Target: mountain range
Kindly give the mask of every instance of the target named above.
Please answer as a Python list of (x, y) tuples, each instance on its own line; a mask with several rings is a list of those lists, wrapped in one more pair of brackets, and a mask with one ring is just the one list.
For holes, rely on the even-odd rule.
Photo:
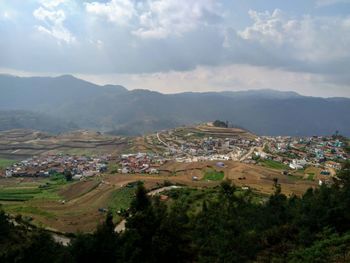
[(91, 129), (123, 135), (137, 135), (149, 132), (202, 122), (212, 121), (218, 119), (226, 121), (235, 126), (242, 127), (259, 135), (282, 135), (301, 136), (333, 134), (337, 129), (342, 135), (350, 136), (350, 98), (330, 98), (308, 97), (300, 95), (294, 92), (285, 92), (273, 90), (256, 90), (233, 92), (215, 92), (197, 93), (191, 92), (172, 94), (165, 94), (148, 90), (128, 90), (122, 86), (116, 85), (109, 85), (101, 86), (67, 75), (56, 77), (17, 77), (9, 75), (0, 75), (0, 130), (16, 128), (29, 128), (52, 132), (62, 132), (75, 129)]

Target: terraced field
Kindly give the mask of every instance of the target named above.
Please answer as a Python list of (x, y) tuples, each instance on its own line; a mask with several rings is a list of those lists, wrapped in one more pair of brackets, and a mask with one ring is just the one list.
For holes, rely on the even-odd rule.
[(36, 131), (28, 130), (12, 130), (10, 131), (0, 132), (0, 157), (3, 158), (15, 160), (28, 158), (37, 155), (47, 153), (63, 153), (79, 155), (113, 154), (113, 153), (117, 154), (129, 147), (127, 138), (102, 134), (97, 132), (87, 131), (79, 131), (55, 136)]
[[(146, 187), (150, 189), (162, 185), (165, 181), (169, 181), (194, 188), (203, 189), (215, 187), (224, 179), (230, 179), (239, 187), (247, 186), (257, 193), (268, 194), (273, 192), (273, 179), (277, 177), (281, 184), (283, 192), (288, 195), (293, 194), (301, 195), (308, 187), (316, 187), (316, 182), (300, 178), (292, 178), (282, 175), (280, 170), (230, 161), (224, 161), (225, 167), (217, 167), (214, 162), (184, 163), (169, 162), (163, 166), (160, 175), (150, 175), (134, 174), (130, 175), (114, 174), (107, 174), (90, 180), (68, 183), (58, 180), (38, 179), (34, 178), (22, 180), (18, 178), (0, 179), (0, 202), (6, 211), (14, 215), (21, 214), (32, 218), (35, 224), (66, 232), (89, 232), (94, 230), (99, 222), (105, 218), (104, 209), (114, 212), (116, 222), (121, 219), (116, 212), (129, 206), (134, 194), (134, 190), (126, 187), (128, 183), (136, 181), (143, 181)], [(193, 181), (193, 176), (197, 176), (198, 180)]]
[[(307, 176), (286, 176), (281, 174), (282, 164), (268, 162), (261, 165), (253, 165), (232, 161), (224, 161), (222, 166), (218, 166), (216, 161), (181, 163), (169, 161), (160, 167), (160, 175), (129, 174), (125, 175), (117, 173), (118, 163), (110, 163), (109, 170), (106, 174), (88, 180), (68, 183), (62, 177), (57, 176), (50, 179), (30, 178), (0, 178), (0, 203), (7, 212), (15, 216), (20, 214), (31, 219), (34, 224), (54, 229), (63, 232), (90, 232), (94, 230), (99, 222), (105, 218), (105, 211), (109, 209), (113, 212), (116, 222), (122, 219), (117, 215), (117, 211), (128, 208), (134, 195), (134, 189), (126, 187), (128, 183), (141, 180), (149, 189), (162, 185), (164, 181), (168, 181), (197, 189), (210, 189), (220, 184), (222, 180), (228, 179), (233, 181), (238, 187), (248, 187), (258, 194), (271, 194), (274, 190), (272, 186), (275, 178), (277, 178), (282, 187), (282, 192), (288, 195), (295, 194), (300, 195), (310, 187), (317, 187), (316, 181), (310, 179), (310, 174), (314, 174), (312, 179), (318, 179), (319, 170), (306, 170)], [(4, 156), (8, 159), (0, 159), (0, 166), (6, 166), (14, 159), (19, 159), (45, 153), (97, 154), (108, 153), (117, 155), (124, 152), (147, 151), (162, 151), (164, 147), (155, 134), (144, 137), (128, 138), (105, 135), (94, 132), (81, 131), (55, 136), (33, 131), (17, 130), (0, 133), (0, 156)], [(238, 129), (225, 129), (203, 126), (188, 128), (179, 128), (174, 131), (175, 136), (182, 137), (192, 136), (197, 137), (212, 135), (219, 136), (228, 136), (227, 132), (232, 136), (255, 136), (246, 131)], [(166, 139), (164, 134), (161, 134), (161, 140)]]

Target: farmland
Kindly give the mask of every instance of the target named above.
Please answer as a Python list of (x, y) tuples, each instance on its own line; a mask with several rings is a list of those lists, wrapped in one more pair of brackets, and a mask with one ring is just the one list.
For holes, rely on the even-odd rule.
[[(27, 183), (16, 180), (14, 183), (9, 186), (0, 186), (0, 201), (27, 201), (33, 199), (55, 199), (59, 198), (56, 192), (63, 186), (67, 184), (63, 175), (54, 175), (50, 179), (38, 180), (34, 182)], [(6, 180), (12, 180), (11, 178)]]
[[(101, 209), (111, 210), (114, 215), (114, 221), (118, 223), (121, 219), (117, 212), (128, 208), (133, 197), (135, 188), (127, 187), (129, 183), (142, 180), (148, 189), (152, 189), (163, 184), (164, 180), (190, 187), (187, 193), (186, 188), (180, 191), (181, 195), (191, 195), (191, 200), (201, 200), (204, 191), (209, 193), (225, 178), (232, 180), (238, 188), (247, 186), (260, 196), (273, 192), (273, 179), (278, 178), (282, 186), (282, 191), (287, 194), (302, 194), (308, 187), (315, 187), (315, 182), (281, 175), (280, 171), (268, 168), (231, 161), (224, 161), (225, 167), (217, 168), (214, 162), (186, 163), (165, 163), (159, 175), (130, 174), (124, 175), (116, 173), (112, 174), (107, 173), (98, 177), (76, 182), (67, 182), (59, 175), (54, 176), (50, 179), (30, 178), (14, 178), (0, 179), (0, 201), (6, 211), (15, 216), (19, 214), (32, 218), (32, 222), (37, 225), (51, 228), (59, 231), (73, 233), (80, 231), (85, 232), (92, 232), (100, 221), (104, 219), (105, 214)], [(190, 201), (194, 211), (200, 208), (200, 202)], [(197, 176), (199, 181), (193, 181), (192, 176)]]
[[(234, 128), (227, 129), (212, 127), (208, 125), (201, 125), (194, 127), (184, 127), (139, 137), (130, 138), (107, 135), (89, 131), (80, 131), (54, 136), (40, 132), (17, 130), (0, 133), (0, 156), (6, 156), (0, 162), (4, 167), (18, 160), (31, 156), (32, 163), (40, 163), (46, 155), (59, 156), (64, 164), (64, 153), (77, 155), (77, 160), (86, 156), (87, 164), (98, 158), (100, 153), (114, 157), (106, 160), (106, 170), (90, 176), (83, 176), (79, 181), (67, 182), (64, 176), (58, 174), (47, 177), (24, 177), (0, 178), (0, 201), (5, 211), (15, 216), (20, 214), (30, 219), (33, 224), (68, 233), (91, 232), (96, 229), (96, 225), (104, 219), (107, 211), (111, 211), (117, 224), (122, 218), (121, 212), (129, 207), (134, 195), (135, 188), (129, 186), (131, 182), (142, 181), (147, 189), (161, 187), (166, 181), (183, 186), (181, 190), (167, 192), (165, 199), (170, 204), (177, 198), (183, 199), (184, 203), (190, 206), (193, 213), (200, 209), (202, 201), (206, 198), (215, 198), (215, 188), (225, 180), (231, 180), (236, 186), (238, 193), (243, 194), (247, 191), (252, 191), (256, 197), (257, 202), (274, 192), (273, 185), (276, 179), (282, 188), (282, 192), (288, 196), (301, 195), (309, 188), (316, 188), (319, 180), (325, 178), (320, 174), (325, 168), (306, 166), (302, 169), (292, 170), (287, 167), (286, 160), (271, 154), (262, 154), (265, 148), (270, 151), (275, 150), (273, 140), (268, 145), (254, 135), (243, 130)], [(143, 167), (154, 168), (157, 172), (149, 173)], [(40, 162), (33, 155), (41, 156)], [(256, 153), (261, 155), (256, 159)], [(123, 155), (131, 157), (125, 159)]]
[[(19, 160), (31, 157), (35, 155), (61, 153), (75, 155), (88, 155), (120, 153), (128, 147), (128, 138), (123, 137), (107, 135), (96, 132), (82, 130), (59, 135), (53, 135), (31, 130), (12, 130), (8, 131), (0, 132), (0, 156), (8, 160)], [(0, 160), (0, 168), (3, 161)]]

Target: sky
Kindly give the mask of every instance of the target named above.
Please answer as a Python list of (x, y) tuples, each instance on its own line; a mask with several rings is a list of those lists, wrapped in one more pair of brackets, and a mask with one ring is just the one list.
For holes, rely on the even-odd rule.
[(149, 89), (167, 93), (175, 93), (189, 91), (211, 91), (261, 89), (275, 89), (285, 91), (295, 91), (303, 95), (327, 97), (350, 97), (350, 0), (161, 0), (106, 0), (102, 1), (66, 0), (0, 0), (0, 72), (23, 76), (55, 76), (65, 74), (70, 74), (98, 84), (120, 84), (130, 89)]

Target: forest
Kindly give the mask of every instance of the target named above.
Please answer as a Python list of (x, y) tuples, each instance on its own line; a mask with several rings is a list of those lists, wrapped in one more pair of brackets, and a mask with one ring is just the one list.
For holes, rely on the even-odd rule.
[(350, 162), (346, 162), (341, 170), (334, 179), (332, 185), (323, 185), (316, 189), (310, 189), (301, 196), (285, 196), (281, 191), (281, 187), (277, 180), (274, 181), (274, 193), (263, 202), (256, 202), (252, 191), (246, 191), (237, 195), (238, 188), (229, 181), (224, 181), (216, 190), (215, 198), (206, 199), (201, 203), (201, 207), (197, 212), (190, 211), (190, 204), (176, 197), (170, 206), (156, 198), (147, 196), (147, 189), (140, 183), (128, 214), (125, 231), (117, 234), (114, 230), (115, 226), (111, 214), (107, 214), (105, 222), (97, 227), (96, 232), (89, 234), (81, 233), (66, 247), (55, 242), (50, 234), (39, 228), (30, 230), (22, 225), (17, 225), (1, 210), (0, 215), (0, 262), (150, 262), (350, 262)]

